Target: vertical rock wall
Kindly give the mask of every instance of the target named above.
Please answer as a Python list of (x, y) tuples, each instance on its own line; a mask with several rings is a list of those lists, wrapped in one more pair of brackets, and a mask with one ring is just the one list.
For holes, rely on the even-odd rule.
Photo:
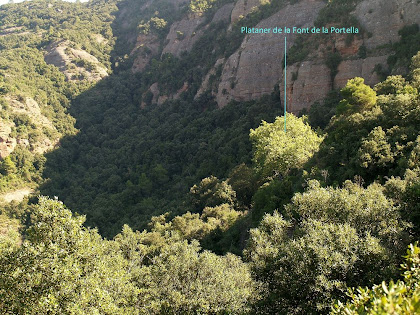
[[(231, 99), (242, 100), (248, 100), (257, 98), (265, 94), (271, 93), (275, 85), (281, 80), (283, 68), (282, 62), (284, 55), (284, 34), (271, 34), (250, 34), (246, 36), (239, 50), (229, 57), (223, 69), (220, 83), (216, 99), (220, 107), (225, 106)], [(322, 1), (305, 0), (293, 5), (289, 5), (268, 18), (260, 22), (256, 27), (259, 28), (272, 28), (277, 27), (281, 28), (293, 26), (302, 27), (312, 27), (320, 9), (326, 4)], [(288, 47), (292, 46), (296, 37), (296, 34), (287, 34)]]
[[(325, 98), (325, 97), (331, 89), (331, 76), (330, 71), (326, 65), (322, 63), (316, 63), (312, 61), (306, 61), (304, 62), (295, 64), (287, 69), (287, 82), (286, 86), (287, 100), (287, 110), (296, 113), (303, 109), (311, 106), (315, 101), (319, 101)], [(279, 87), (280, 87), (280, 93), (283, 97), (281, 99), (283, 103), (284, 95), (284, 79)]]
[(415, 23), (420, 24), (420, 2), (416, 0), (365, 0), (359, 4), (356, 8), (354, 15), (362, 25), (369, 35), (365, 40), (365, 45), (368, 49), (372, 49), (378, 46), (388, 44), (399, 40), (398, 31), (406, 25), (414, 24)]
[[(324, 99), (332, 88), (338, 89), (343, 87), (350, 78), (363, 77), (368, 85), (375, 85), (380, 79), (373, 69), (379, 64), (386, 68), (386, 61), (390, 51), (388, 44), (399, 40), (398, 32), (402, 27), (415, 23), (420, 24), (420, 2), (416, 0), (364, 0), (357, 5), (353, 13), (365, 31), (363, 37), (357, 37), (349, 44), (345, 34), (332, 36), (327, 44), (323, 43), (316, 51), (312, 51), (307, 60), (288, 66), (286, 90), (289, 111), (297, 113), (304, 108), (308, 108), (315, 102)], [(219, 106), (223, 107), (232, 100), (246, 101), (270, 94), (275, 86), (279, 84), (282, 101), (285, 92), (283, 78), (284, 34), (252, 34), (246, 35), (239, 49), (227, 58), (221, 58), (204, 78), (196, 97), (200, 96), (204, 91), (211, 90)], [(257, 28), (311, 27), (326, 2), (322, 0), (301, 0), (294, 4), (290, 4), (258, 24)], [(163, 52), (179, 56), (182, 52), (191, 50), (194, 44), (210, 24), (203, 25), (204, 17), (189, 15), (171, 26)], [(217, 11), (211, 23), (230, 20), (231, 25), (266, 3), (266, 0), (239, 0), (235, 2), (223, 6)], [(339, 66), (337, 75), (332, 79), (330, 70), (326, 65), (327, 54), (331, 51), (339, 52), (343, 59)], [(141, 71), (149, 61), (149, 55), (143, 54), (143, 57), (139, 56), (135, 63), (136, 70)], [(210, 78), (221, 64), (223, 70), (218, 82), (209, 84)], [(293, 46), (296, 39), (296, 34), (287, 34), (288, 48)], [(368, 52), (367, 57), (361, 59), (358, 53), (362, 45), (366, 47)], [(164, 96), (160, 96), (158, 104), (162, 102)], [(157, 50), (150, 49), (154, 56)], [(144, 40), (149, 46), (154, 45)], [(170, 100), (174, 96), (167, 96)]]

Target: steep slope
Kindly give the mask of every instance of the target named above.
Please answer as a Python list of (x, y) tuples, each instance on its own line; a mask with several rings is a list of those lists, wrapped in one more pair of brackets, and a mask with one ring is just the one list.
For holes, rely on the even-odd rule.
[(9, 156), (8, 167), (2, 165), (0, 184), (0, 192), (29, 185), (33, 187), (42, 181), (42, 171), (45, 160), (42, 154), (55, 148), (63, 136), (75, 135), (74, 118), (67, 112), (72, 99), (97, 81), (107, 76), (110, 72), (110, 54), (114, 43), (110, 26), (112, 21), (111, 11), (115, 8), (115, 4), (111, 2), (103, 6), (99, 3), (86, 5), (52, 1), (36, 1), (0, 6), (0, 154), (1, 160)]
[[(408, 72), (408, 61), (415, 52), (419, 30), (405, 26), (417, 21), (418, 3), (395, 1), (395, 5), (376, 11), (372, 0), (336, 1), (301, 0), (245, 1), (124, 0), (120, 1), (95, 1), (84, 4), (44, 1), (8, 5), (1, 8), (0, 63), (1, 122), (0, 137), (1, 170), (0, 189), (5, 192), (25, 187), (36, 188), (40, 183), (42, 194), (57, 196), (76, 211), (87, 214), (88, 224), (99, 226), (103, 235), (114, 236), (125, 222), (136, 228), (144, 227), (152, 216), (170, 210), (173, 215), (190, 210), (191, 205), (184, 200), (189, 188), (205, 177), (215, 175), (224, 179), (239, 163), (250, 163), (252, 151), (248, 136), (249, 129), (256, 128), (262, 119), (272, 121), (282, 109), (283, 92), (283, 37), (278, 34), (243, 34), (241, 27), (261, 27), (358, 26), (362, 33), (349, 35), (288, 35), (288, 68), (286, 89), (289, 111), (296, 112), (310, 107), (318, 100), (319, 115), (328, 111), (320, 125), (326, 126), (341, 96), (322, 102), (330, 91), (342, 88), (350, 77), (362, 76), (369, 85), (376, 84), (385, 72), (402, 73)], [(367, 14), (376, 19), (385, 14), (395, 23), (381, 26), (381, 33), (389, 29), (394, 36), (384, 38)], [(396, 42), (401, 39), (399, 46), (384, 43), (390, 40)]]
[[(352, 310), (363, 296), (387, 313), (401, 307), (414, 309), (419, 306), (418, 277), (420, 247), (410, 245), (404, 272), (405, 282), (388, 282), (399, 277), (404, 250), (420, 236), (420, 31), (416, 23), (419, 1), (390, 1), (390, 8), (371, 0), (237, 0), (149, 0), (93, 1), (85, 4), (44, 0), (0, 7), (0, 313), (16, 314), (71, 313), (100, 314), (327, 314), (337, 300), (336, 312)], [(242, 27), (273, 26), (293, 27), (292, 22), (301, 27), (359, 27), (360, 34), (290, 35), (287, 60), (283, 60), (283, 38), (264, 34), (244, 35)], [(377, 23), (393, 36), (378, 34), (368, 15), (378, 18), (386, 15), (394, 24)], [(283, 95), (287, 94), (289, 111), (306, 111), (307, 116), (283, 115)], [(370, 287), (376, 283), (383, 283), (372, 290), (359, 289), (360, 296), (348, 292), (357, 286)], [(288, 67), (286, 91), (282, 91), (283, 63)], [(383, 292), (399, 299), (389, 307)], [(355, 304), (343, 307), (349, 294)]]
[[(212, 40), (214, 45), (223, 44), (230, 48), (213, 49), (204, 64), (191, 62), (185, 66), (203, 74), (191, 80), (187, 75), (172, 75), (181, 79), (171, 82), (150, 82), (149, 86), (154, 85), (149, 91), (154, 95), (152, 102), (161, 104), (165, 100), (174, 98), (175, 93), (182, 87), (181, 82), (187, 81), (192, 93), (196, 93), (199, 85), (197, 97), (208, 89), (215, 98), (220, 108), (232, 100), (251, 100), (270, 93), (278, 84), (283, 95), (283, 69), (282, 62), (284, 54), (283, 35), (277, 34), (239, 34), (240, 26), (271, 27), (305, 27), (313, 25), (322, 26), (352, 26), (360, 28), (360, 35), (333, 34), (326, 36), (309, 34), (304, 36), (295, 34), (288, 34), (291, 62), (288, 69), (287, 91), (290, 111), (298, 112), (325, 98), (332, 89), (340, 89), (346, 84), (347, 80), (356, 76), (362, 77), (372, 86), (379, 82), (380, 76), (378, 69), (388, 70), (387, 58), (392, 54), (392, 44), (399, 40), (398, 32), (405, 26), (420, 23), (419, 13), (420, 7), (418, 3), (393, 0), (386, 6), (379, 6), (377, 2), (372, 0), (342, 2), (338, 0), (330, 2), (312, 1), (296, 1), (291, 4), (286, 1), (257, 2), (249, 1), (238, 1), (233, 4), (216, 3), (213, 8), (202, 14), (187, 14), (178, 21), (171, 25), (165, 40), (160, 42), (155, 35), (139, 36), (135, 49), (132, 53), (134, 60), (133, 72), (155, 68), (146, 66), (152, 59), (161, 60), (168, 53), (180, 59), (180, 62), (194, 59), (194, 45), (205, 47), (206, 40)], [(217, 22), (225, 23), (222, 29), (211, 30), (220, 34), (214, 39), (206, 31)], [(330, 63), (331, 54), (338, 54), (340, 58), (332, 70)], [(407, 73), (407, 68), (393, 68), (394, 73)], [(216, 83), (209, 84), (208, 79), (211, 75), (216, 78)], [(214, 72), (222, 63), (222, 72), (216, 76)], [(167, 84), (177, 86), (168, 90)], [(212, 66), (208, 66), (207, 62), (212, 62)]]
[[(246, 35), (239, 49), (229, 57), (224, 65), (216, 98), (217, 102), (220, 107), (225, 106), (231, 99), (240, 100), (249, 100), (257, 98), (272, 92), (276, 84), (281, 81), (284, 55), (284, 35), (270, 33), (265, 35), (257, 34)], [(303, 28), (312, 26), (320, 10), (324, 5), (323, 1), (302, 1), (293, 5), (288, 5), (273, 15), (257, 24), (256, 28), (284, 27), (299, 26)], [(291, 34), (286, 37), (291, 47), (294, 44), (297, 34)]]
[(67, 41), (55, 41), (45, 48), (46, 51), (44, 59), (47, 64), (51, 64), (59, 68), (59, 70), (65, 74), (67, 80), (77, 80), (86, 79), (89, 81), (97, 81), (107, 76), (108, 75), (107, 70), (103, 65), (101, 65), (97, 58), (83, 50), (70, 48), (71, 43)]

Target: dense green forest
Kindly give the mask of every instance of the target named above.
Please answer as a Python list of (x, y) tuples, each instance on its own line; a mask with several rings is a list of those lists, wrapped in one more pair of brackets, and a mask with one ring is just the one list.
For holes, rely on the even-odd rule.
[[(230, 1), (191, 0), (179, 5), (163, 0), (149, 2), (144, 0), (92, 1), (85, 3), (40, 0), (0, 6), (0, 131), (6, 130), (8, 139), (15, 139), (15, 149), (0, 161), (0, 195), (27, 187), (36, 192), (19, 202), (0, 203), (0, 314), (420, 314), (420, 132), (420, 34), (418, 24), (400, 29), (400, 42), (385, 47), (391, 51), (387, 69), (375, 69), (384, 79), (372, 88), (358, 77), (299, 115), (287, 114), (287, 132), (278, 88), (260, 99), (246, 102), (233, 101), (219, 109), (210, 91), (194, 98), (204, 76), (219, 58), (228, 56), (240, 47), (244, 35), (237, 31), (243, 25), (254, 25), (293, 1), (272, 0), (228, 28), (226, 21), (206, 26), (219, 8)], [(192, 13), (203, 17), (203, 34), (190, 50), (177, 57), (167, 54), (153, 58), (142, 72), (131, 71), (136, 36), (153, 35), (162, 50), (171, 24)], [(360, 1), (332, 0), (321, 10), (315, 25), (355, 25), (351, 12)], [(177, 99), (154, 105), (148, 87), (157, 81), (163, 94), (175, 92), (186, 82), (190, 88)], [(291, 50), (302, 52), (295, 61), (304, 60), (315, 38), (297, 41)], [(64, 56), (62, 65), (55, 61), (56, 54)], [(218, 80), (221, 68), (211, 80)], [(403, 68), (404, 75), (394, 74)]]

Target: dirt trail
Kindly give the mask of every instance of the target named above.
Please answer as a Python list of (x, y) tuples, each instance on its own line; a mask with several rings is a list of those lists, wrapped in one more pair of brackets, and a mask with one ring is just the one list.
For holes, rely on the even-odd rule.
[(24, 188), (20, 189), (6, 193), (2, 195), (0, 195), (0, 198), (9, 203), (10, 202), (15, 201), (19, 202), (23, 200), (25, 196), (26, 196), (32, 193), (34, 190), (30, 188)]

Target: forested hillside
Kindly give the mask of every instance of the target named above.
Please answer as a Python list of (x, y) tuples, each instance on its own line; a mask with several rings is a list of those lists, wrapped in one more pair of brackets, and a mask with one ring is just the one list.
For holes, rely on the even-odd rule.
[[(0, 314), (420, 314), (419, 270), (420, 200), (420, 31), (416, 21), (420, 15), (419, 4), (393, 0), (394, 11), (375, 7), (375, 0), (333, 1), (118, 0), (75, 3), (47, 0), (38, 0), (0, 6)], [(240, 33), (241, 27), (265, 26), (269, 23), (295, 23), (298, 10), (302, 25), (360, 27), (360, 35), (291, 36), (287, 73), (281, 67), (284, 50), (269, 36), (264, 39)], [(379, 36), (374, 22), (381, 23), (377, 16), (390, 18), (389, 31)], [(284, 93), (288, 99), (287, 132), (284, 127)], [(283, 74), (289, 78), (284, 91)]]

